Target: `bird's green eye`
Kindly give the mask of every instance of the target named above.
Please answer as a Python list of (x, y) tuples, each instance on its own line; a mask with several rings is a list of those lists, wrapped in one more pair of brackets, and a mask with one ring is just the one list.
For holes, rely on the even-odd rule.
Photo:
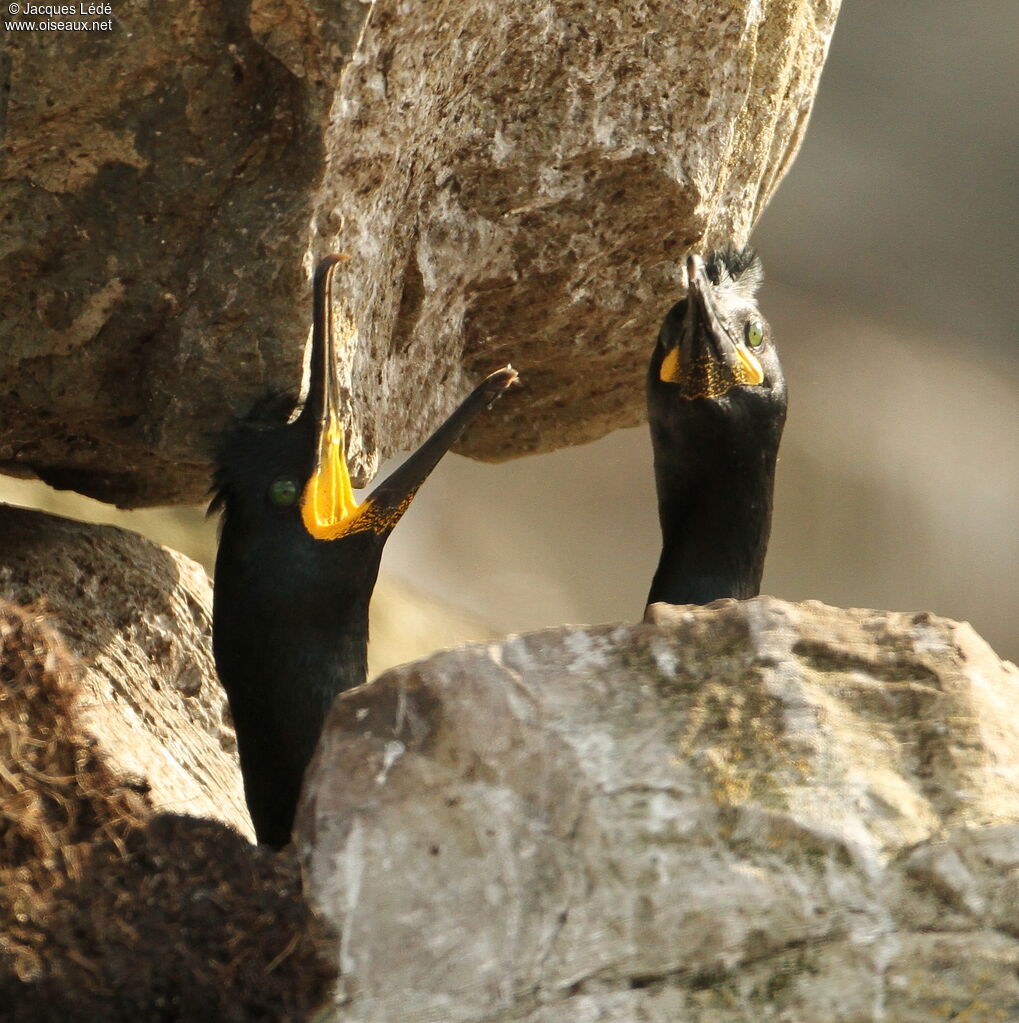
[(748, 346), (753, 349), (758, 349), (763, 345), (765, 336), (764, 325), (761, 320), (753, 320), (747, 322), (745, 326), (745, 335)]
[(299, 494), (297, 483), (292, 477), (278, 477), (271, 482), (269, 489), (269, 500), (276, 507), (288, 507), (293, 505), (297, 502)]

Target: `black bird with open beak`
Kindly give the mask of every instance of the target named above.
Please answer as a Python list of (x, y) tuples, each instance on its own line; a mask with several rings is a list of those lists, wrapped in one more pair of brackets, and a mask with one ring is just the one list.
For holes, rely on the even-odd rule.
[(761, 315), (754, 297), (763, 277), (760, 261), (753, 249), (728, 249), (711, 254), (706, 263), (697, 255), (687, 257), (688, 293), (665, 317), (648, 370), (647, 398), (663, 545), (647, 603), (702, 604), (724, 597), (743, 599), (758, 595), (770, 531), (775, 468), (787, 407), (786, 384), (768, 326)]
[[(360, 505), (355, 500), (345, 458), (336, 367), (337, 349), (330, 299), (333, 274), (344, 257), (329, 256), (318, 265), (314, 279), (310, 386), (302, 411), (288, 422), (293, 402), (270, 398), (225, 431), (218, 448), (213, 509), (223, 510), (221, 533), (215, 569), (213, 644), (218, 673), (227, 693), (236, 729), (246, 798), (259, 842), (280, 848), (289, 840), (304, 773), (314, 750), (327, 712), (337, 694), (366, 681), (369, 606), (385, 542), (425, 478), (471, 422), (517, 379), (511, 366), (493, 373), (468, 396), (443, 425)], [(340, 331), (352, 331), (352, 323), (340, 322)]]

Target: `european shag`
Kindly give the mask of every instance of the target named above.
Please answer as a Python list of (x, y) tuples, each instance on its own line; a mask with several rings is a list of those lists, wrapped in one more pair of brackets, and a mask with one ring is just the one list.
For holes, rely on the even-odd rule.
[(342, 257), (332, 256), (319, 263), (314, 278), (310, 387), (302, 410), (288, 421), (294, 400), (270, 398), (225, 431), (218, 448), (213, 507), (223, 513), (215, 572), (213, 642), (218, 673), (227, 693), (236, 730), (246, 798), (259, 842), (279, 848), (288, 843), (303, 776), (334, 696), (366, 681), (369, 606), (385, 542), (423, 481), (472, 420), (517, 378), (509, 366), (484, 380), (429, 439), (358, 506), (345, 462), (330, 296), (333, 274)]
[(647, 380), (647, 399), (663, 546), (647, 603), (702, 604), (724, 597), (743, 599), (758, 595), (770, 531), (775, 466), (787, 408), (786, 389), (778, 355), (754, 297), (764, 275), (755, 250), (731, 248), (711, 254), (706, 263), (697, 255), (687, 257), (688, 293), (666, 315), (651, 359)]

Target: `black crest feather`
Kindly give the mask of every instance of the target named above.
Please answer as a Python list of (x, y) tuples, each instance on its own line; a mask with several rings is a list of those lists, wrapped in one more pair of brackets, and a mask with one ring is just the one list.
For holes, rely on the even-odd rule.
[(257, 401), (245, 415), (233, 417), (216, 439), (213, 457), (214, 469), (209, 493), (210, 499), (206, 514), (210, 516), (224, 511), (227, 493), (229, 473), (225, 466), (231, 462), (231, 454), (244, 447), (246, 438), (255, 437), (263, 431), (280, 427), (290, 421), (299, 404), (298, 396), (289, 390), (276, 390), (267, 393)]
[(705, 271), (710, 281), (717, 287), (730, 287), (744, 294), (745, 298), (752, 299), (763, 282), (764, 276), (763, 265), (755, 249), (751, 245), (738, 248), (732, 244), (711, 253), (705, 261)]

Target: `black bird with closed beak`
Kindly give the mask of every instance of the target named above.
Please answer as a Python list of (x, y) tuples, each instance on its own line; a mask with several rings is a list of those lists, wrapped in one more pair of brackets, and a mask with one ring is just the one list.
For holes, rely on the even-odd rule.
[[(337, 350), (330, 299), (333, 276), (344, 257), (330, 256), (318, 265), (314, 279), (310, 387), (302, 410), (292, 419), (293, 400), (268, 399), (225, 431), (218, 447), (213, 508), (223, 512), (215, 572), (213, 642), (217, 670), (228, 696), (237, 736), (246, 798), (259, 842), (280, 848), (289, 841), (303, 776), (319, 737), (327, 711), (337, 694), (366, 681), (369, 606), (385, 542), (426, 477), (473, 419), (501, 395), (517, 376), (510, 366), (496, 372), (482, 382), (423, 445), (361, 504), (355, 501), (346, 463), (336, 368)], [(346, 321), (338, 329), (352, 330)]]
[(706, 263), (697, 255), (687, 257), (688, 293), (665, 317), (650, 364), (647, 380), (647, 399), (663, 546), (647, 603), (704, 604), (723, 597), (742, 599), (758, 595), (771, 526), (775, 468), (787, 407), (786, 385), (769, 327), (760, 314), (755, 296), (763, 276), (759, 258), (751, 248), (731, 248), (711, 254)]

